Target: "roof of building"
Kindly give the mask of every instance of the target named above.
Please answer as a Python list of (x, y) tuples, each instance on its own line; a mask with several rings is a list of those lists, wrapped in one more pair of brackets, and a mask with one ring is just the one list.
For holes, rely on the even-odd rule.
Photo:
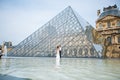
[(120, 17), (120, 10), (116, 7), (110, 6), (108, 7), (103, 9), (103, 12), (102, 12), (97, 20), (97, 21), (105, 17), (111, 15), (109, 16), (113, 16)]

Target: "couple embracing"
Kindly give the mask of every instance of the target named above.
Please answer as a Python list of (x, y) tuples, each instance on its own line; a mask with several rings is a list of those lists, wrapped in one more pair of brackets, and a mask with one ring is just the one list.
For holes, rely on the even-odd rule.
[(60, 59), (61, 57), (61, 45), (59, 45), (58, 47), (57, 45), (56, 54), (56, 59)]

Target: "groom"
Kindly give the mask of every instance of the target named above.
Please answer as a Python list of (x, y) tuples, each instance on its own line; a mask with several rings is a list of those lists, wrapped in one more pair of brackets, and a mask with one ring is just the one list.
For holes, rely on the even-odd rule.
[(59, 49), (60, 57), (61, 59), (61, 45), (59, 45)]

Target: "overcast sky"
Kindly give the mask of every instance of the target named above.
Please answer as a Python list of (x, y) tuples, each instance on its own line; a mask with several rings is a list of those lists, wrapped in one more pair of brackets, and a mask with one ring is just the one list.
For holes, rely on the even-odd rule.
[(12, 41), (14, 46), (15, 45), (16, 45), (39, 28), (46, 23), (52, 18), (68, 6), (70, 6), (77, 12), (81, 15), (81, 17), (88, 21), (94, 28), (95, 26), (95, 22), (97, 18), (97, 10), (100, 9), (101, 9), (102, 11), (103, 7), (107, 7), (110, 5), (118, 4), (117, 5), (120, 9), (120, 0), (0, 0), (0, 44), (2, 44), (4, 40), (5, 41)]

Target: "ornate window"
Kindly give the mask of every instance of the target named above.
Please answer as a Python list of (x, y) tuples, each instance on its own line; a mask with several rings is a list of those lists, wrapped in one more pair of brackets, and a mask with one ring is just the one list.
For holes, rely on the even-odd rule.
[(118, 43), (120, 43), (120, 37), (118, 37)]
[(107, 37), (107, 41), (110, 45), (112, 42), (112, 38), (111, 37)]
[(117, 26), (120, 27), (120, 20), (117, 21)]
[(110, 28), (111, 26), (111, 24), (109, 20), (107, 23), (107, 27)]

